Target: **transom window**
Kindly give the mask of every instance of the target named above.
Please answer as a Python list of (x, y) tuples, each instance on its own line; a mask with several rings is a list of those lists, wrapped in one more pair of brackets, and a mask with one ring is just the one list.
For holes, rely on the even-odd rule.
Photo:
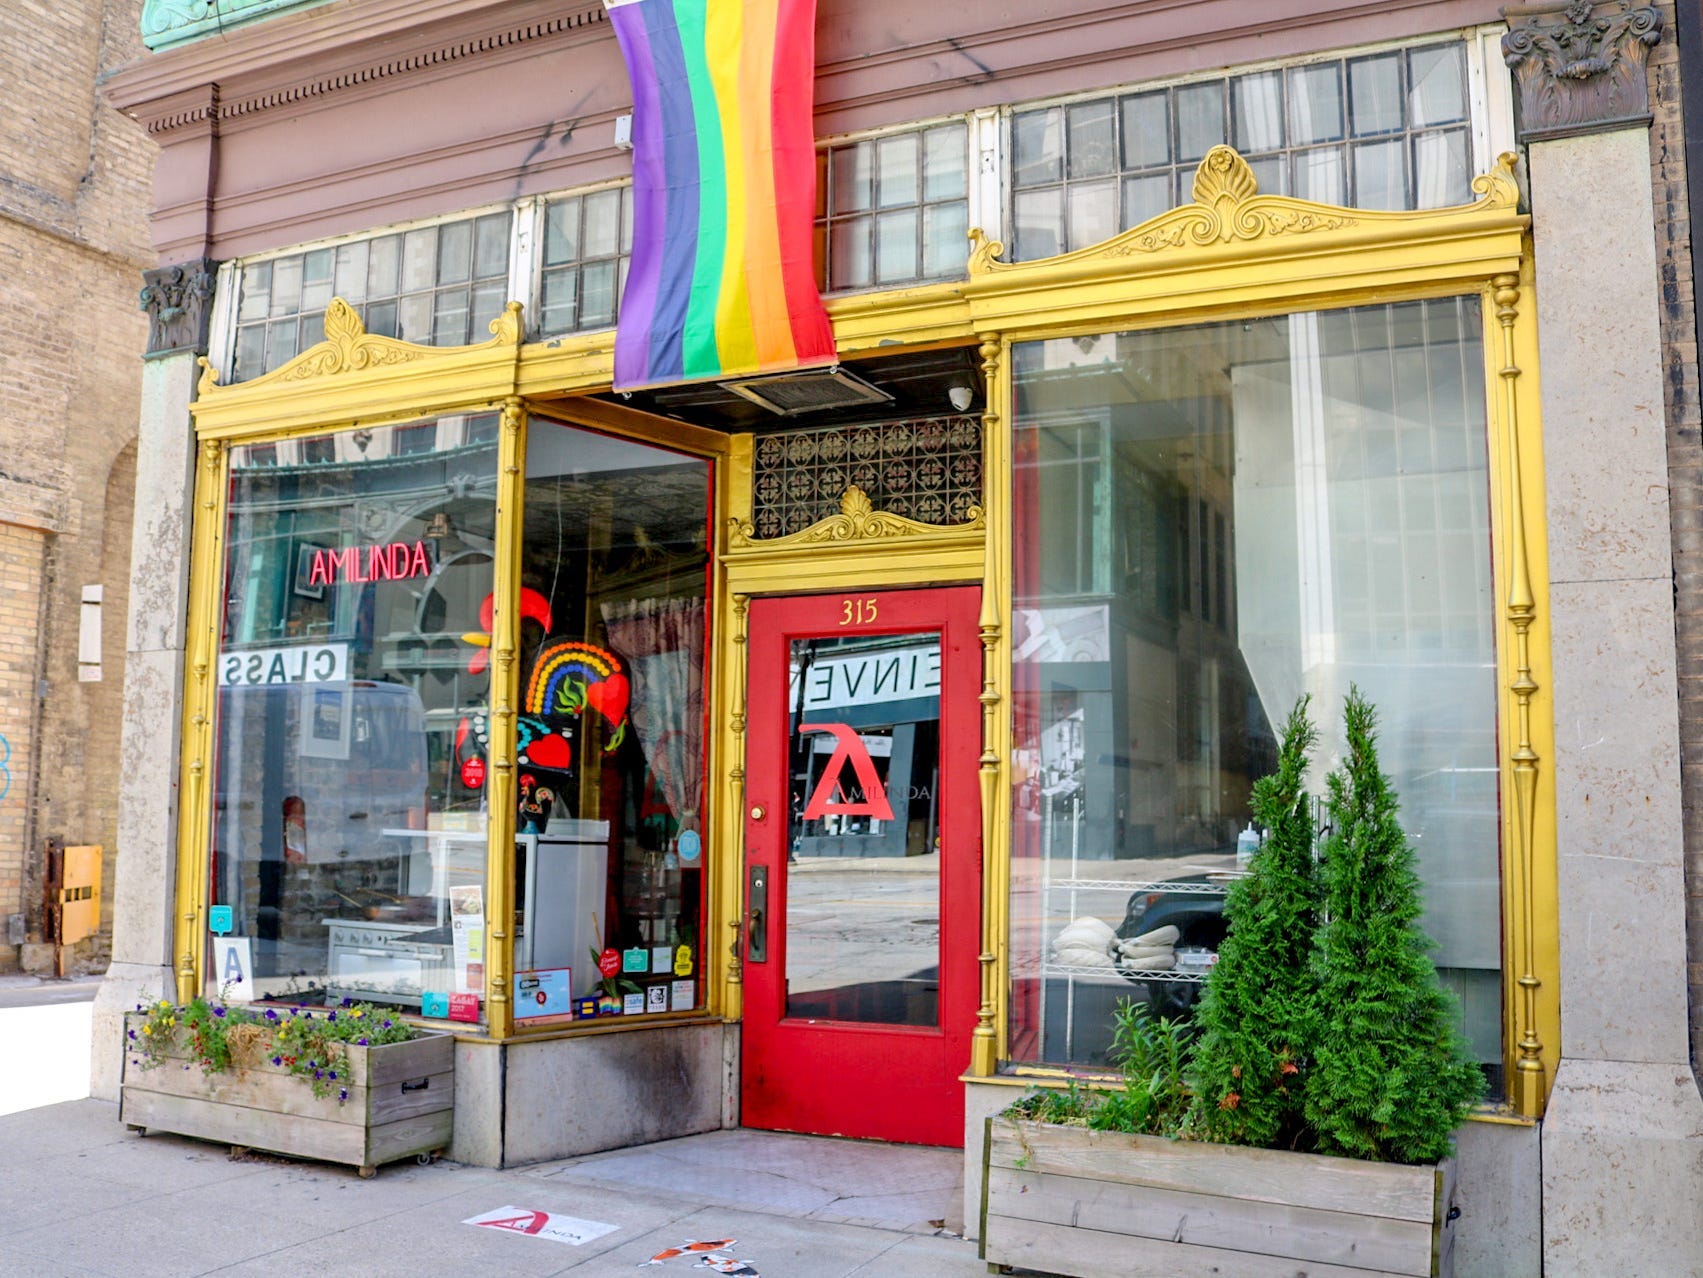
[(275, 369), (324, 338), (324, 311), (333, 296), (340, 296), (357, 309), (368, 332), (424, 345), (461, 345), (486, 339), (490, 322), (501, 314), (507, 298), (513, 215), (505, 210), (248, 263), (241, 271), (232, 380), (242, 381)]
[(540, 333), (556, 334), (610, 328), (615, 324), (620, 292), (624, 285), (632, 247), (633, 226), (632, 187), (628, 185), (575, 195), (552, 201), (546, 206), (541, 270)]
[(1188, 201), (1193, 172), (1210, 147), (1228, 142), (1247, 158), (1263, 192), (1371, 209), (1430, 208), (1465, 202), (1470, 198), (1471, 160), (1465, 45), (1450, 43), (1365, 54), (1019, 111), (1011, 118), (1012, 260), (1030, 260), (1087, 247)]
[(827, 148), (818, 155), (816, 246), (818, 281), (824, 291), (838, 292), (960, 276), (966, 273), (968, 257), (968, 132), (962, 120)]

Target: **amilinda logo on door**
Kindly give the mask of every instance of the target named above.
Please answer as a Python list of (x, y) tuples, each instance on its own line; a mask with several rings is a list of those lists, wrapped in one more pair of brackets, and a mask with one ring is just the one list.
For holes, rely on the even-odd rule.
[[(804, 811), (804, 820), (817, 820), (829, 815), (866, 816), (881, 820), (894, 820), (894, 814), (867, 746), (854, 728), (844, 724), (802, 724), (799, 733), (830, 732), (835, 738), (835, 749)], [(845, 784), (843, 775), (848, 763), (855, 774), (855, 787)], [(854, 794), (861, 794), (861, 801), (850, 798)]]

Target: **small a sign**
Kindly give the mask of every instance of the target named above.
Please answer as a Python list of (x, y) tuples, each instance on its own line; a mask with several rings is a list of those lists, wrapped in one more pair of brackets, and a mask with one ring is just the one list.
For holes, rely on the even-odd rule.
[(673, 950), (669, 946), (651, 947), (650, 956), (649, 971), (654, 974), (665, 974), (670, 971), (673, 955)]
[(647, 987), (645, 992), (646, 998), (645, 1009), (647, 1013), (659, 1013), (668, 1011), (668, 990), (666, 985), (657, 984)]
[(475, 1023), (479, 1020), (479, 995), (470, 993), (453, 993), (448, 996), (448, 1019), (453, 1021)]
[(449, 997), (447, 993), (433, 992), (424, 992), (422, 996), (421, 1013), (422, 1017), (437, 1019), (447, 1019), (449, 1012)]
[(624, 973), (645, 974), (649, 969), (649, 953), (644, 947), (636, 947), (624, 951), (622, 956), (623, 962), (622, 969)]
[(209, 930), (216, 935), (223, 936), (229, 934), (233, 929), (233, 907), (226, 905), (210, 906), (209, 913)]
[(596, 996), (581, 997), (575, 1001), (575, 1016), (580, 1019), (588, 1019), (595, 1018), (599, 1011), (599, 1000)]
[(691, 1010), (695, 1005), (695, 982), (691, 980), (676, 980), (670, 983), (671, 999), (671, 1011), (684, 1011)]
[(621, 955), (612, 948), (607, 948), (601, 952), (598, 958), (598, 967), (601, 974), (606, 978), (616, 976), (621, 970)]
[(683, 944), (678, 946), (674, 954), (673, 971), (675, 975), (681, 977), (690, 976), (693, 972), (693, 959), (692, 952), (689, 946)]
[(645, 1011), (645, 996), (642, 991), (624, 994), (621, 1014), (628, 1015), (642, 1015)]
[(220, 937), (215, 939), (213, 946), (213, 966), (222, 998), (228, 1001), (252, 1002), (255, 997), (252, 976), (251, 946), (249, 937)]
[(460, 774), (462, 783), (464, 787), (477, 790), (483, 787), (486, 775), (486, 766), (483, 758), (475, 756), (464, 761), (462, 765)]
[(462, 1223), (546, 1239), (570, 1245), (579, 1246), (615, 1231), (620, 1226), (576, 1218), (560, 1214), (510, 1206), (506, 1206), (468, 1219)]

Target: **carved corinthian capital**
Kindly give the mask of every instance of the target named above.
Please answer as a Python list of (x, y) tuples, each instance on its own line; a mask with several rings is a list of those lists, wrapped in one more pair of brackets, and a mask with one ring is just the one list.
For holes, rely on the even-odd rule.
[(140, 292), (140, 307), (149, 317), (148, 355), (185, 350), (204, 355), (208, 350), (209, 324), (218, 263), (205, 257), (183, 263), (143, 272), (144, 286)]
[(1516, 79), (1522, 140), (1531, 141), (1647, 125), (1651, 118), (1646, 71), (1649, 50), (1662, 40), (1662, 19), (1652, 6), (1634, 6), (1631, 0), (1557, 2), (1503, 7), (1502, 12), (1511, 29), (1502, 42), (1503, 54)]

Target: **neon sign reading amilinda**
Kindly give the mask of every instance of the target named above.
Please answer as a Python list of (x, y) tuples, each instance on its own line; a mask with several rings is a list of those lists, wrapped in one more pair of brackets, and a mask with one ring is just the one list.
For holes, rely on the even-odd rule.
[(314, 551), (308, 582), (309, 586), (346, 582), (359, 583), (430, 576), (433, 567), (426, 541), (412, 543), (396, 542), (385, 545), (351, 546), (338, 549), (318, 549)]

